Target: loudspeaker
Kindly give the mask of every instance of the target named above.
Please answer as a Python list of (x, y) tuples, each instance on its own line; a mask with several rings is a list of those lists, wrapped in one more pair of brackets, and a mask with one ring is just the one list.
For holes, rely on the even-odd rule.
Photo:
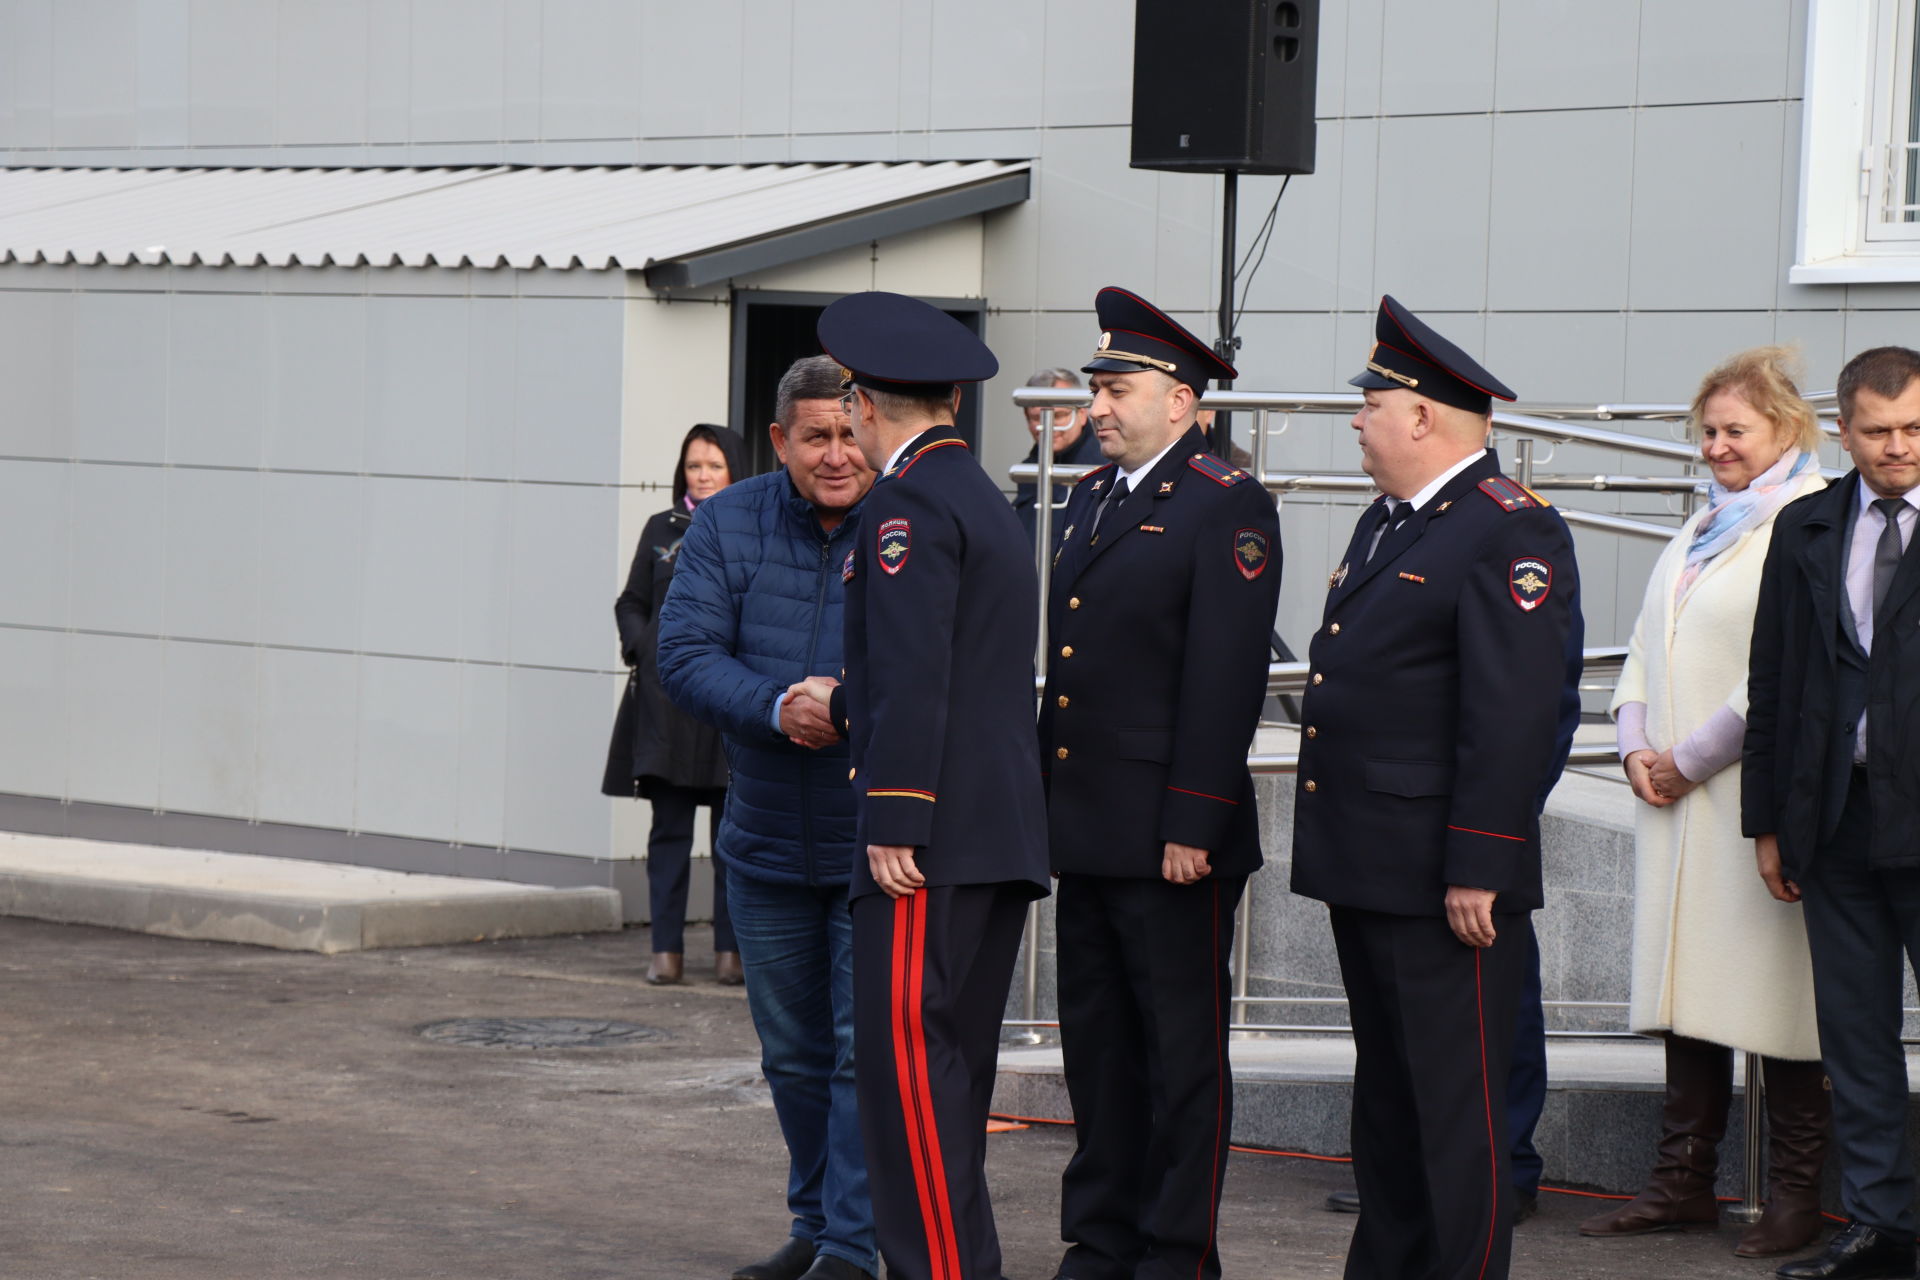
[(1212, 173), (1305, 174), (1314, 172), (1316, 78), (1320, 0), (1136, 0), (1131, 167)]

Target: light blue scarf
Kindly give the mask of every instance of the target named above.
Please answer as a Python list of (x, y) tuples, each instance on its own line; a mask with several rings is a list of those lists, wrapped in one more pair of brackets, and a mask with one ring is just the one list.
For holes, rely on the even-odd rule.
[(1716, 481), (1709, 487), (1709, 509), (1696, 528), (1686, 554), (1684, 567), (1677, 581), (1675, 600), (1682, 598), (1708, 562), (1733, 545), (1749, 531), (1771, 520), (1781, 507), (1795, 496), (1796, 486), (1792, 482), (1816, 465), (1814, 456), (1791, 446), (1773, 465), (1739, 491), (1730, 491)]

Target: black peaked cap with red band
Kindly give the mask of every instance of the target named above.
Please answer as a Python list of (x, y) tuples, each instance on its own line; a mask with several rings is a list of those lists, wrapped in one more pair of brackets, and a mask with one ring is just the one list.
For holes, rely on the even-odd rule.
[(1365, 370), (1349, 380), (1351, 386), (1378, 390), (1403, 389), (1476, 414), (1490, 414), (1492, 398), (1513, 402), (1515, 393), (1464, 352), (1425, 323), (1390, 295), (1382, 297), (1376, 320), (1375, 341)]
[(939, 394), (956, 384), (988, 380), (998, 372), (998, 360), (980, 338), (953, 316), (921, 300), (889, 292), (871, 291), (844, 296), (825, 308), (815, 329), (824, 351), (842, 365), (850, 382), (875, 390), (911, 395)]
[(1236, 379), (1237, 371), (1197, 337), (1146, 300), (1126, 290), (1111, 286), (1099, 290), (1095, 304), (1101, 331), (1098, 348), (1081, 372), (1139, 372), (1155, 368), (1200, 391), (1205, 391), (1208, 379)]

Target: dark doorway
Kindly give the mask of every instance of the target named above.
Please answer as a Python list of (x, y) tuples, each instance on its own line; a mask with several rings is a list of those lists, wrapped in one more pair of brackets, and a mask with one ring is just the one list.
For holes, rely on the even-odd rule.
[[(777, 466), (767, 429), (773, 418), (777, 380), (795, 360), (822, 353), (814, 329), (821, 311), (841, 295), (782, 291), (736, 290), (732, 296), (732, 337), (730, 423), (747, 439), (752, 469), (756, 475)], [(980, 335), (984, 331), (985, 303), (983, 299), (926, 298)], [(981, 417), (980, 388), (965, 386), (956, 425), (971, 447), (977, 448)]]

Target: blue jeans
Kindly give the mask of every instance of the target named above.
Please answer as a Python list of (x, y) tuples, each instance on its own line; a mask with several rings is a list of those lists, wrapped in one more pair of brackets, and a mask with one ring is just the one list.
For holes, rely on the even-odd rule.
[(879, 1267), (854, 1080), (852, 927), (846, 888), (778, 884), (749, 878), (727, 869), (727, 894), (745, 973), (749, 1007), (762, 1047), (762, 1067), (789, 1152), (788, 1206), (794, 1218), (792, 1234), (877, 1276)]

